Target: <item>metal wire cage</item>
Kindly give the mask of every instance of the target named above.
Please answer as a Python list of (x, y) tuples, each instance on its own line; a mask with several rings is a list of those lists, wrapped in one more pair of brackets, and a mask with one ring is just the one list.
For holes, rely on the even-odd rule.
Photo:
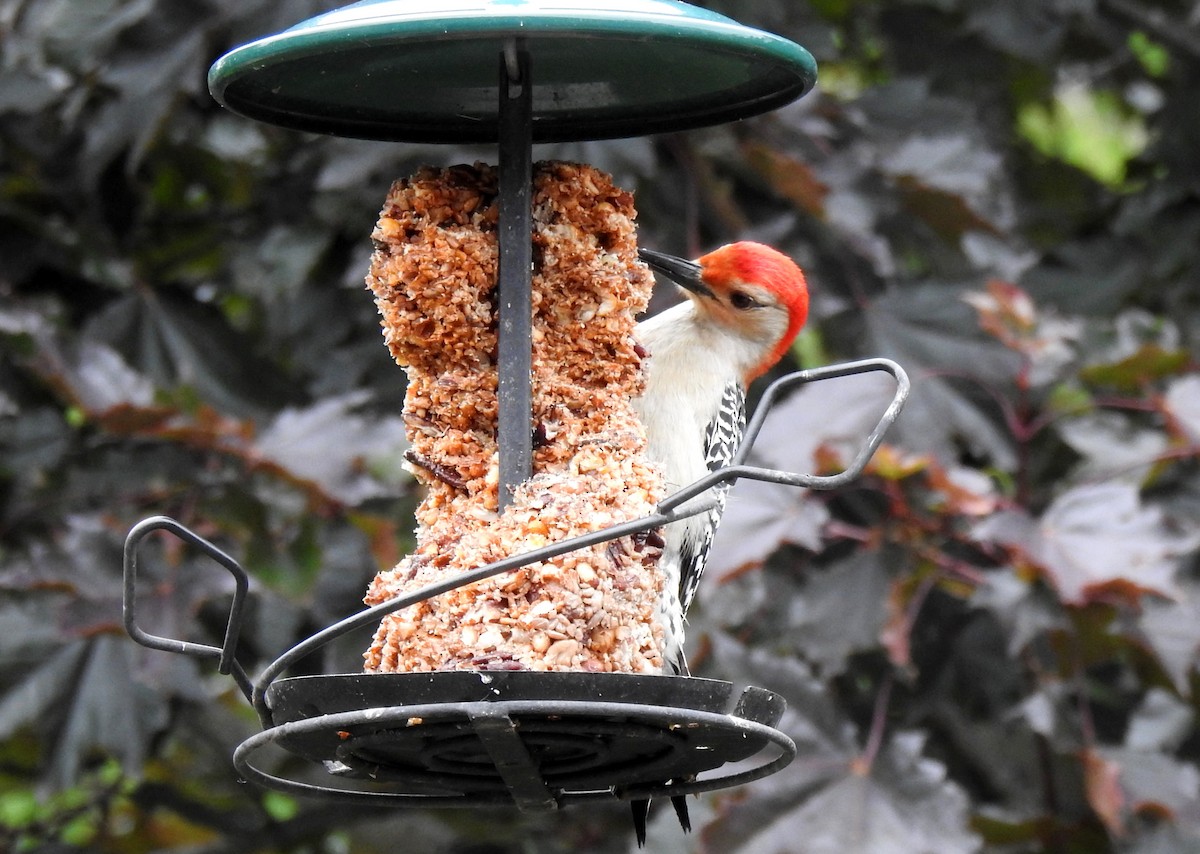
[[(796, 744), (776, 727), (786, 707), (782, 698), (767, 690), (750, 686), (734, 703), (729, 682), (691, 677), (601, 673), (500, 671), (284, 676), (297, 662), (347, 633), (378, 622), (383, 616), (460, 587), (580, 548), (650, 530), (711, 509), (714, 500), (703, 495), (713, 486), (745, 478), (820, 490), (837, 489), (860, 475), (904, 404), (911, 386), (902, 367), (886, 359), (873, 359), (792, 373), (769, 385), (746, 429), (743, 444), (731, 462), (663, 500), (654, 514), (507, 558), (366, 609), (329, 626), (283, 653), (252, 680), (235, 657), (249, 585), (248, 575), (236, 560), (175, 520), (160, 516), (144, 519), (129, 532), (124, 551), (124, 625), (131, 638), (143, 646), (216, 661), (218, 671), (233, 678), (258, 715), (263, 730), (243, 742), (234, 752), (234, 765), (245, 778), (279, 791), (345, 801), (374, 801), (399, 806), (467, 807), (509, 803), (525, 811), (550, 810), (577, 801), (641, 798), (704, 792), (743, 784), (783, 769), (796, 755)], [(770, 409), (784, 393), (801, 384), (875, 371), (888, 373), (897, 381), (893, 398), (849, 466), (837, 475), (800, 474), (750, 465), (746, 462)], [(234, 576), (234, 593), (221, 646), (150, 635), (138, 625), (138, 548), (153, 531), (165, 531), (205, 554)], [(280, 777), (261, 769), (252, 760), (269, 744), (325, 766), (328, 783)]]

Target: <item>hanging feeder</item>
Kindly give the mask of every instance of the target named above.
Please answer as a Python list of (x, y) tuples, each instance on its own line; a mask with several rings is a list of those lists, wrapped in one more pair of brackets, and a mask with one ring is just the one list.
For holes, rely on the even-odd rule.
[[(473, 806), (497, 802), (536, 812), (583, 800), (631, 799), (709, 791), (745, 783), (781, 770), (797, 753), (793, 741), (776, 728), (785, 702), (770, 691), (751, 686), (735, 699), (728, 682), (688, 677), (580, 672), (458, 671), (284, 677), (291, 665), (341, 636), (450, 590), (582, 548), (647, 531), (711, 509), (716, 499), (698, 498), (714, 486), (746, 477), (811, 489), (834, 489), (859, 475), (902, 407), (910, 386), (902, 368), (889, 360), (877, 359), (794, 373), (775, 382), (765, 393), (732, 462), (663, 500), (651, 515), (509, 557), (374, 606), (326, 628), (284, 653), (253, 680), (235, 659), (248, 576), (234, 559), (172, 519), (153, 516), (131, 529), (125, 548), (124, 623), (132, 638), (144, 646), (215, 660), (219, 671), (232, 676), (259, 716), (263, 730), (236, 748), (234, 764), (247, 779), (290, 793), (409, 806)], [(687, 4), (665, 0), (609, 0), (601, 10), (578, 0), (364, 0), (234, 50), (213, 65), (208, 82), (215, 98), (236, 113), (289, 128), (361, 138), (417, 142), (497, 142), (499, 147), (498, 432), (500, 501), (531, 473), (531, 144), (640, 135), (728, 122), (781, 106), (808, 92), (816, 80), (815, 62), (799, 45)], [(897, 380), (895, 396), (850, 466), (837, 476), (816, 476), (755, 467), (744, 463), (766, 416), (779, 395), (800, 384), (870, 371), (887, 372)], [(236, 578), (223, 644), (217, 647), (148, 634), (138, 625), (136, 595), (139, 547), (147, 535), (161, 529), (206, 554)], [(329, 782), (315, 783), (273, 776), (253, 763), (257, 752), (272, 744), (324, 766)]]

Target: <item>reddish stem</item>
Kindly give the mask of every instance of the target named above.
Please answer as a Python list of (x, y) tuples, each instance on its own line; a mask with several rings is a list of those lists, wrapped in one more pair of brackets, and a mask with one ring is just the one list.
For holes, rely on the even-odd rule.
[(882, 745), (884, 732), (886, 725), (886, 715), (894, 680), (893, 674), (889, 672), (886, 676), (876, 696), (868, 739), (860, 760), (861, 767), (864, 773), (868, 774)]

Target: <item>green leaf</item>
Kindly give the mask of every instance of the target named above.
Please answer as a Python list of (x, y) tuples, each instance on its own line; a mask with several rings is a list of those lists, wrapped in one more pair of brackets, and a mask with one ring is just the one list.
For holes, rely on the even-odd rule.
[(1066, 384), (1058, 384), (1053, 387), (1047, 400), (1047, 405), (1052, 411), (1066, 415), (1082, 415), (1094, 406), (1094, 397), (1086, 390), (1078, 386)]
[(271, 818), (278, 822), (287, 821), (296, 817), (299, 812), (299, 805), (296, 799), (280, 792), (272, 791), (263, 792), (262, 803), (264, 809)]
[(1162, 77), (1166, 75), (1170, 66), (1170, 53), (1162, 44), (1150, 38), (1144, 31), (1136, 30), (1129, 34), (1127, 42), (1129, 48), (1149, 75), (1153, 77)]
[(34, 793), (29, 790), (0, 791), (0, 826), (7, 828), (20, 828), (33, 822), (36, 818), (38, 811), (38, 802)]
[(1148, 134), (1142, 119), (1126, 107), (1115, 93), (1102, 90), (1092, 90), (1083, 85), (1073, 85), (1062, 88), (1049, 106), (1035, 103), (1026, 104), (1018, 111), (1017, 126), (1019, 132), (1043, 154), (1060, 159), (1086, 172), (1098, 181), (1113, 187), (1120, 187), (1124, 182), (1128, 162), (1142, 152), (1148, 142)]
[(1132, 393), (1140, 390), (1150, 383), (1162, 378), (1179, 374), (1186, 368), (1191, 358), (1186, 350), (1166, 350), (1154, 344), (1145, 344), (1135, 352), (1117, 362), (1086, 367), (1079, 373), (1082, 379), (1094, 385), (1110, 387), (1120, 391)]
[(98, 831), (98, 816), (91, 814), (85, 814), (69, 821), (63, 828), (60, 834), (60, 838), (64, 844), (77, 848), (85, 846), (94, 840)]

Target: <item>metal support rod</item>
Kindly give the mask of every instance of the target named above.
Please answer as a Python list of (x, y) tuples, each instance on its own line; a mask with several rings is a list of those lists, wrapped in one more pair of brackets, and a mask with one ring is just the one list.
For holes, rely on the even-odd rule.
[(498, 394), (499, 506), (502, 511), (512, 498), (513, 489), (532, 474), (532, 342), (531, 251), (532, 111), (530, 59), (515, 38), (507, 43), (499, 61), (499, 143)]

